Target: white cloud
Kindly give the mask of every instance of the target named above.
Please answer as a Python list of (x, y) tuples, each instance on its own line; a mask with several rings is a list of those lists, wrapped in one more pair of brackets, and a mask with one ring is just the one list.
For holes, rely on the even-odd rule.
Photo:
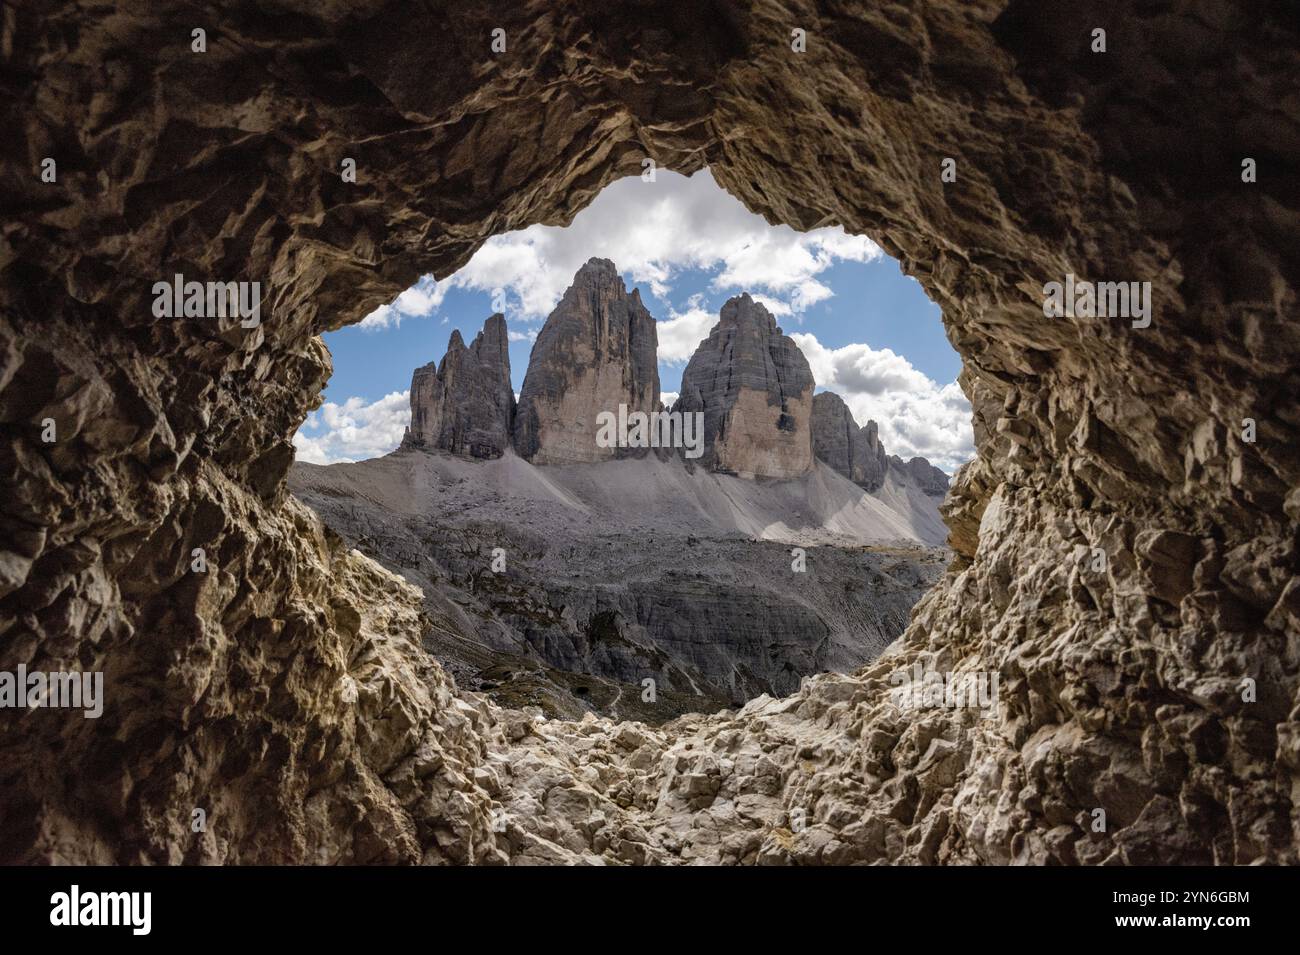
[(716, 314), (699, 307), (693, 307), (683, 313), (674, 313), (670, 319), (657, 322), (658, 361), (670, 364), (684, 364), (690, 359), (700, 342), (708, 336), (709, 332), (719, 319)]
[(403, 317), (428, 314), (438, 308), (448, 290), (455, 287), (488, 292), (504, 289), (507, 319), (538, 323), (552, 310), (580, 267), (594, 254), (608, 259), (661, 297), (669, 293), (679, 272), (696, 268), (718, 272), (711, 284), (714, 292), (766, 292), (765, 303), (775, 315), (794, 315), (834, 293), (815, 277), (838, 260), (869, 262), (884, 254), (869, 238), (848, 235), (838, 226), (800, 233), (784, 225), (773, 227), (718, 186), (707, 169), (689, 177), (661, 170), (652, 184), (635, 176), (610, 184), (566, 228), (540, 225), (490, 238), (462, 269), (440, 283), (427, 276), (417, 286), (363, 319), (362, 328), (397, 326)]
[(680, 396), (679, 392), (661, 392), (661, 402), (666, 409), (670, 409)]
[(912, 366), (907, 359), (886, 348), (877, 350), (865, 344), (852, 344), (829, 350), (811, 334), (795, 332), (791, 335), (807, 358), (818, 386), (835, 392), (843, 398), (860, 426), (874, 419), (887, 452), (906, 459), (920, 455), (950, 474), (974, 455), (970, 405), (955, 381), (941, 386)]
[(351, 397), (341, 404), (327, 402), (309, 416), (293, 439), (299, 461), (317, 464), (333, 464), (367, 459), (384, 455), (396, 448), (410, 419), (409, 391), (393, 392), (374, 402), (366, 403), (361, 397)]
[(535, 340), (538, 334), (538, 329), (531, 329), (525, 332), (510, 330), (507, 333), (508, 340), (512, 342), (529, 341)]
[(405, 317), (421, 317), (433, 314), (440, 306), (450, 286), (448, 283), (438, 283), (430, 276), (424, 276), (415, 285), (401, 293), (393, 303), (382, 306), (368, 314), (359, 324), (362, 329), (376, 331), (389, 327), (397, 327)]

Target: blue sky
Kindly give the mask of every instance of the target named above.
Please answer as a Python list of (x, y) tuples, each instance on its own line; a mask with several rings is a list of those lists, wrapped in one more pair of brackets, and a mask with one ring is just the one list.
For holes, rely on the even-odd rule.
[(725, 300), (745, 290), (766, 304), (809, 359), (819, 390), (833, 390), (845, 398), (858, 421), (877, 420), (886, 449), (907, 458), (919, 453), (950, 472), (972, 455), (969, 406), (954, 383), (961, 362), (945, 338), (938, 307), (875, 244), (832, 227), (805, 234), (767, 224), (718, 187), (706, 170), (689, 178), (659, 170), (653, 183), (631, 178), (610, 185), (565, 228), (537, 226), (490, 239), (462, 270), (438, 283), (429, 276), (359, 324), (324, 336), (335, 363), (322, 408), (312, 414), (295, 439), (300, 459), (324, 464), (385, 454), (394, 448), (409, 417), (408, 390), (413, 368), (441, 359), (453, 328), (470, 342), (493, 309), (493, 299), (503, 304), (511, 337), (510, 360), (516, 392), (522, 384), (534, 336), (581, 264), (594, 255), (613, 260), (659, 322), (661, 389), (672, 397), (693, 347), (709, 333)]

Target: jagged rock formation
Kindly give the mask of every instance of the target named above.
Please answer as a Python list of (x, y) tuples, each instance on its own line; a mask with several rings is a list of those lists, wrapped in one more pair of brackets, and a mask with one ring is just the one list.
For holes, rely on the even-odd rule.
[(863, 449), (863, 478), (862, 485), (869, 490), (873, 490), (884, 482), (888, 467), (887, 455), (884, 447), (879, 438), (878, 425), (875, 420), (869, 420), (858, 432), (857, 442), (859, 447)]
[[(1277, 5), (1199, 0), (1176, 5), (1081, 2), (1059, 17), (1032, 0), (928, 0), (901, 7), (769, 4), (527, 7), (490, 1), (454, 10), (289, 3), (277, 17), (251, 6), (225, 7), (204, 55), (191, 52), (192, 6), (126, 0), (110, 6), (10, 4), (0, 25), (0, 206), (0, 667), (104, 670), (107, 698), (99, 720), (47, 707), (0, 720), (0, 859), (4, 861), (837, 861), (1298, 863), (1300, 763), (1300, 463), (1298, 285), (1300, 128), (1285, 90), (1300, 71), (1296, 26)], [(446, 277), (492, 233), (568, 219), (614, 177), (640, 173), (645, 157), (685, 173), (704, 167), (752, 208), (801, 230), (834, 222), (879, 240), (940, 306), (973, 408), (978, 458), (959, 472), (944, 504), (959, 557), (887, 656), (852, 675), (814, 677), (793, 697), (649, 729), (610, 721), (546, 722), (456, 690), (421, 648), (420, 594), (338, 544), (285, 490), (292, 435), (318, 399), (330, 362), (317, 333), (357, 320), (429, 272)], [(267, 282), (262, 321), (153, 318), (149, 286), (180, 271), (194, 278)], [(1152, 282), (1150, 327), (1119, 318), (1044, 318), (1040, 289), (1067, 275)], [(1001, 676), (996, 713), (892, 707), (890, 675), (917, 665)], [(1091, 54), (1086, 31), (1105, 22), (1113, 51)], [(791, 52), (789, 27), (807, 22), (808, 52)], [(491, 29), (512, 37), (508, 56), (489, 55)], [(208, 808), (208, 832), (190, 832), (193, 807)], [(507, 809), (508, 832), (493, 832), (492, 808)], [(357, 160), (356, 183), (339, 178), (342, 158)], [(956, 156), (957, 182), (939, 179), (947, 156)], [(1091, 831), (1093, 809), (1107, 810), (1107, 832)]]
[(921, 457), (914, 457), (905, 462), (898, 456), (890, 455), (888, 459), (889, 467), (904, 474), (925, 493), (931, 496), (942, 497), (947, 493), (949, 482), (947, 474)]
[(877, 490), (884, 481), (886, 462), (885, 451), (878, 438), (878, 426), (874, 420), (859, 428), (851, 412), (840, 396), (832, 392), (823, 392), (814, 396), (811, 423), (813, 454), (845, 477), (869, 491)]
[(704, 465), (713, 470), (749, 477), (794, 478), (812, 469), (811, 419), (814, 382), (806, 359), (792, 339), (784, 335), (769, 312), (746, 293), (728, 300), (722, 307), (719, 322), (697, 348), (683, 373), (680, 396), (672, 411), (704, 414)]
[(537, 464), (567, 464), (606, 460), (620, 455), (617, 447), (604, 448), (597, 445), (597, 416), (602, 412), (618, 413), (621, 404), (629, 411), (652, 412), (659, 407), (656, 322), (642, 304), (638, 289), (629, 294), (614, 264), (608, 260), (593, 258), (581, 268), (537, 336), (520, 394), (515, 431), (515, 448), (521, 456)]
[(811, 429), (814, 455), (851, 480), (870, 491), (876, 490), (883, 484), (886, 472), (891, 470), (904, 482), (914, 485), (926, 494), (935, 497), (943, 497), (949, 488), (948, 476), (924, 458), (914, 457), (906, 462), (896, 455), (888, 455), (878, 437), (878, 423), (869, 420), (860, 430), (851, 412), (841, 398), (833, 392), (823, 392), (814, 396)]
[(467, 349), (458, 329), (452, 332), (447, 351), (439, 365), (431, 363), (414, 370), (410, 391), (411, 421), (401, 443), (403, 447), (437, 448), (477, 458), (497, 458), (510, 446), (515, 412), (515, 400), (511, 384), (506, 323), (503, 314), (494, 314), (487, 319), (483, 328)]

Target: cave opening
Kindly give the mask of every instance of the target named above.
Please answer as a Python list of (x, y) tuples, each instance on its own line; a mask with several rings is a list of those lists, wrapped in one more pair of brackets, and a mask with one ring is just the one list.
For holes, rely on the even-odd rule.
[[(666, 170), (613, 182), (564, 227), (535, 226), (489, 238), (464, 266), (441, 281), (427, 276), (351, 328), (326, 334), (334, 372), (323, 401), (294, 436), (298, 459), (288, 486), (349, 542), (423, 590), (431, 624), (424, 645), (464, 688), (553, 717), (575, 719), (586, 712), (661, 723), (685, 713), (735, 709), (758, 695), (787, 696), (809, 675), (859, 668), (901, 635), (912, 606), (940, 577), (950, 558), (939, 506), (956, 470), (973, 455), (969, 405), (958, 384), (960, 361), (944, 334), (938, 308), (877, 244), (832, 226), (801, 232), (764, 221), (719, 187), (707, 168), (688, 178)], [(600, 680), (600, 693), (574, 680)]]
[[(719, 5), (703, 25), (696, 4), (557, 9), (535, 20), (524, 6), (484, 4), (466, 12), (312, 5), (285, 21), (230, 8), (201, 55), (187, 42), (194, 25), (136, 5), (6, 7), (1, 45), (5, 224), (0, 242), (0, 464), (4, 474), (0, 669), (103, 672), (102, 715), (33, 708), (0, 726), (0, 861), (137, 862), (1108, 863), (1297, 862), (1298, 486), (1295, 414), (1297, 228), (1294, 115), (1276, 104), (1296, 72), (1296, 33), (1270, 6), (1089, 4), (1039, 19), (1035, 5), (931, 2), (897, 9)], [(321, 334), (358, 322), (428, 274), (451, 277), (492, 234), (569, 221), (613, 180), (642, 175), (645, 160), (687, 176), (704, 169), (751, 210), (803, 232), (834, 224), (872, 239), (924, 285), (963, 361), (977, 453), (944, 503), (954, 560), (889, 654), (852, 673), (812, 676), (790, 697), (731, 714), (688, 715), (659, 728), (625, 719), (547, 720), (458, 691), (419, 645), (430, 616), (415, 588), (352, 549), (287, 490), (294, 438), (329, 376)], [(179, 273), (194, 280), (263, 282), (270, 298), (256, 328), (154, 316), (150, 287)], [(1044, 313), (1041, 289), (1072, 274), (1100, 282), (1150, 282), (1150, 324)], [(998, 689), (995, 715), (977, 722), (941, 695), (906, 713), (890, 703), (890, 674), (917, 665)], [(1088, 16), (1107, 19), (1114, 55), (1090, 50)], [(509, 585), (488, 569), (475, 582), (487, 600)], [(498, 26), (512, 39), (499, 59), (487, 39)], [(806, 45), (792, 49), (789, 25), (804, 18)], [(527, 608), (542, 629), (554, 614), (542, 604)]]

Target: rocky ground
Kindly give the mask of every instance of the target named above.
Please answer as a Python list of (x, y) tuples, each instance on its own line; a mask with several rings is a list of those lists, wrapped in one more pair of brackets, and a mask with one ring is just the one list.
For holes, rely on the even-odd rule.
[[(6, 5), (0, 25), (0, 465), (0, 666), (105, 672), (103, 717), (40, 708), (0, 720), (0, 862), (444, 863), (566, 860), (683, 862), (1300, 863), (1300, 322), (1300, 221), (1294, 171), (1300, 167), (1300, 35), (1283, 4), (1220, 0), (1149, 3), (919, 0), (903, 5), (781, 2), (519, 5), (318, 4), (228, 5), (209, 18), (207, 52), (193, 52), (194, 6), (170, 0)], [(568, 220), (614, 178), (642, 174), (645, 159), (686, 174), (703, 168), (754, 211), (801, 230), (837, 223), (879, 242), (940, 306), (974, 412), (977, 460), (959, 472), (943, 506), (957, 559), (919, 603), (894, 652), (851, 674), (813, 677), (791, 697), (647, 728), (613, 720), (545, 721), (456, 688), (421, 643), (422, 595), (344, 542), (286, 490), (295, 434), (330, 375), (321, 333), (357, 321), (429, 272), (448, 277), (492, 234)], [(174, 276), (267, 283), (261, 323), (154, 316), (151, 287)], [(890, 709), (890, 674), (917, 663), (1002, 677), (997, 711)], [(1042, 289), (1066, 276), (1151, 283), (1152, 321), (1044, 315)], [(511, 37), (507, 56), (489, 52), (494, 27)], [(1090, 48), (1097, 23), (1108, 32), (1108, 53)], [(803, 54), (788, 42), (794, 24), (808, 32)], [(207, 809), (207, 832), (191, 831), (194, 808)]]
[[(938, 578), (949, 555), (944, 548), (893, 535), (901, 529), (934, 535), (938, 502), (911, 486), (891, 484), (888, 492), (872, 497), (825, 467), (804, 482), (755, 482), (688, 468), (674, 456), (541, 469), (512, 456), (487, 462), (414, 449), (358, 464), (294, 467), (290, 487), (350, 543), (421, 588), (430, 625), (422, 643), (465, 688), (482, 691), (504, 706), (537, 706), (546, 716), (578, 718), (587, 712), (658, 723), (677, 715), (741, 705), (756, 695), (792, 693), (804, 676), (828, 670), (847, 671), (877, 656), (904, 628), (912, 605)], [(798, 572), (792, 547), (805, 551)]]

